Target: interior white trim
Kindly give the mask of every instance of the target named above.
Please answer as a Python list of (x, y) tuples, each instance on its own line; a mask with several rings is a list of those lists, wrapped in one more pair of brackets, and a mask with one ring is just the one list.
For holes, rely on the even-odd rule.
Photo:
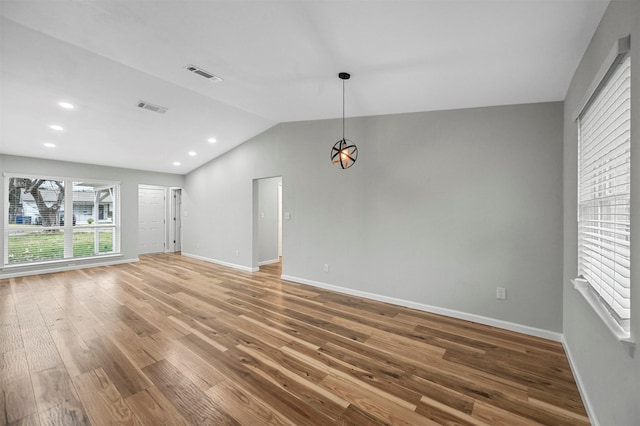
[[(25, 276), (36, 275), (73, 270), (121, 264), (137, 262), (140, 260), (137, 256), (136, 258), (118, 259), (102, 262), (81, 263), (82, 259), (74, 259), (73, 262), (68, 262), (60, 264), (56, 266), (34, 269), (18, 271), (10, 273), (0, 273), (0, 279), (12, 278)], [(111, 257), (122, 257), (118, 254)]]
[(181, 255), (208, 262), (240, 270), (248, 272), (255, 272), (260, 271), (258, 267), (253, 268), (242, 265), (232, 263), (210, 258), (205, 257), (193, 254), (182, 252)]
[(415, 309), (427, 312), (434, 313), (491, 326), (559, 342), (562, 340), (562, 334), (555, 332), (501, 320), (444, 308), (424, 304), (377, 294), (333, 285), (301, 278), (286, 275), (282, 275), (281, 279), (309, 285), (342, 293)]
[(589, 399), (588, 394), (586, 390), (587, 388), (584, 384), (578, 368), (574, 364), (574, 359), (571, 352), (569, 345), (565, 339), (563, 334), (561, 342), (565, 351), (572, 373), (576, 382), (577, 386), (588, 416), (590, 421), (593, 426), (599, 426), (600, 422), (598, 420), (595, 411), (592, 406)]
[(281, 260), (277, 259), (272, 259), (270, 260), (262, 261), (258, 263), (260, 267), (261, 266), (277, 263)]

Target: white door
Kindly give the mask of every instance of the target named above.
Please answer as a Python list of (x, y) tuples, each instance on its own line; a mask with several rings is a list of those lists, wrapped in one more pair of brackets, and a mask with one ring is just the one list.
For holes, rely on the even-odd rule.
[(139, 187), (139, 254), (144, 254), (164, 252), (164, 209), (165, 189), (160, 189)]

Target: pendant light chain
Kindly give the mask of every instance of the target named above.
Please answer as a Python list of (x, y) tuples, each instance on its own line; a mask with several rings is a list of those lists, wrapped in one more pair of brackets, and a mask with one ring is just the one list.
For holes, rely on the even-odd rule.
[(342, 98), (343, 104), (343, 121), (342, 125), (343, 129), (343, 141), (345, 138), (345, 79), (342, 79), (343, 87), (343, 100)]

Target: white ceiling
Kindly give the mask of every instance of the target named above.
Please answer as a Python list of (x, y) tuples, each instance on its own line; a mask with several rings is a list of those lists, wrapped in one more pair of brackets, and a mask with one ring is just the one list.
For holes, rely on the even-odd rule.
[[(0, 0), (0, 125), (0, 153), (184, 174), (280, 122), (341, 117), (342, 111), (342, 84), (336, 75), (343, 70), (353, 75), (346, 85), (346, 116), (372, 115), (563, 100), (571, 78), (609, 0), (330, 1), (102, 0)], [(215, 84), (184, 69), (192, 63), (225, 79)], [(137, 108), (139, 99), (169, 108), (165, 115)], [(74, 110), (63, 110), (56, 103), (65, 100), (77, 106)], [(65, 131), (50, 130), (49, 124), (61, 124)], [(43, 142), (54, 142), (57, 148), (44, 148)], [(214, 145), (205, 141), (212, 136), (218, 140)]]

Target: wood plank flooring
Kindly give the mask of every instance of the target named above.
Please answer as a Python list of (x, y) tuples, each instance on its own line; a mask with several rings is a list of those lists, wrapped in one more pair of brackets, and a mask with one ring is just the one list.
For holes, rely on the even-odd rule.
[(83, 424), (184, 425), (428, 425), (432, 424), (509, 425), (526, 424), (581, 425), (589, 422), (563, 349), (559, 343), (472, 323), (282, 281), (278, 264), (266, 266), (256, 273), (245, 273), (173, 254), (143, 256), (138, 263), (0, 280), (0, 424), (67, 425)]

